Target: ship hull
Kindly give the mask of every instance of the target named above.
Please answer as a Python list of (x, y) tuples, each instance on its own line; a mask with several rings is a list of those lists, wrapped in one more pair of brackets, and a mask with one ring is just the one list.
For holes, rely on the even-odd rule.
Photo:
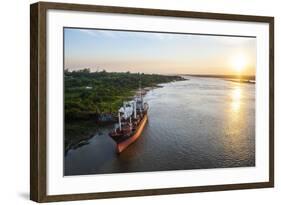
[(136, 131), (132, 136), (125, 140), (116, 144), (117, 149), (117, 153), (121, 153), (123, 151), (130, 145), (136, 141), (141, 135), (144, 128), (146, 124), (148, 119), (147, 114), (145, 114), (140, 123)]

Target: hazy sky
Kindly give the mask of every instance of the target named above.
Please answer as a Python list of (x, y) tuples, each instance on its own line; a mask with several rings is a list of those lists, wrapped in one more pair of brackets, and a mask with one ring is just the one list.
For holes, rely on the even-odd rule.
[(85, 68), (89, 68), (93, 71), (105, 69), (109, 72), (118, 72), (123, 71), (168, 74), (238, 74), (255, 75), (256, 57), (256, 39), (247, 37), (208, 36), (204, 35), (176, 34), (140, 32), (115, 31), (88, 29), (75, 29), (65, 28), (64, 33), (65, 59), (65, 69), (74, 70)]

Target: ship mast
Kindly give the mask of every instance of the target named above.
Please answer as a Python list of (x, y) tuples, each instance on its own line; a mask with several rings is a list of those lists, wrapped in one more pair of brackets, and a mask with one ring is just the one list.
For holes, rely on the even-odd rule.
[(142, 114), (143, 104), (142, 94), (141, 85), (141, 74), (139, 74), (139, 94), (141, 106), (140, 107), (140, 111)]
[(139, 84), (139, 88), (140, 98), (142, 102), (142, 95), (141, 82), (141, 77), (140, 75)]
[(118, 116), (119, 126), (119, 130), (123, 129), (122, 128), (122, 125), (121, 120), (120, 111), (118, 111)]
[(135, 99), (133, 104), (134, 108), (134, 119), (138, 118), (137, 117), (136, 105), (136, 101)]

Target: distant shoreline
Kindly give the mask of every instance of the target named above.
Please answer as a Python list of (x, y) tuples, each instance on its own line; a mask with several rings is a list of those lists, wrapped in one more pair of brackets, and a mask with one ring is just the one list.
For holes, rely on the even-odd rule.
[(232, 79), (239, 79), (244, 80), (255, 81), (255, 76), (247, 75), (220, 75), (204, 74), (200, 75), (202, 74), (183, 74), (180, 76), (189, 76), (198, 77), (211, 78), (215, 78)]
[(240, 79), (226, 79), (224, 80), (229, 81), (237, 83), (243, 83), (254, 84), (257, 82), (254, 80)]

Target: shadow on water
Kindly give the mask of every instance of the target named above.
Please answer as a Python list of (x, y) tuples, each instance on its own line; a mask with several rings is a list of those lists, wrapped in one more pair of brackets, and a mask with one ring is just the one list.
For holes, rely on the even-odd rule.
[(73, 145), (67, 152), (65, 156), (65, 175), (78, 175), (76, 174), (82, 175), (85, 173), (93, 173), (97, 172), (103, 168), (116, 154), (115, 145), (112, 139), (108, 135), (109, 130), (112, 129), (112, 125), (107, 126), (103, 126), (96, 130), (87, 137), (82, 137), (79, 142), (77, 139), (77, 144), (73, 144)]
[(114, 125), (111, 123), (106, 123), (108, 124), (103, 123), (99, 123), (99, 125), (96, 121), (88, 120), (83, 120), (79, 121), (73, 121), (65, 123), (64, 142), (64, 153), (66, 157), (69, 151), (78, 149), (84, 146), (89, 144), (92, 138), (98, 135), (102, 134), (103, 130), (108, 128), (109, 126), (110, 128)]

